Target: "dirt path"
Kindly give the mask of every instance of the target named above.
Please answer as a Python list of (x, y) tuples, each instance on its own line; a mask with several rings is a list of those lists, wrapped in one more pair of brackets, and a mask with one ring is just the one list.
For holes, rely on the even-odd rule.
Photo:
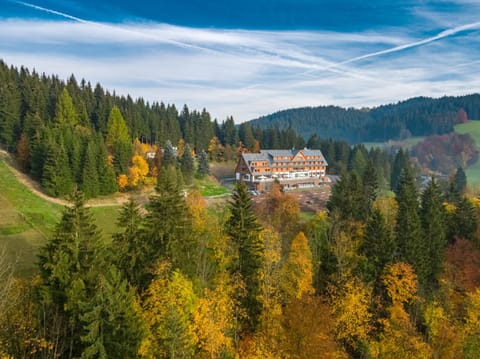
[[(40, 185), (18, 169), (14, 161), (11, 156), (7, 151), (0, 149), (0, 157), (4, 159), (4, 162), (11, 172), (12, 172), (19, 182), (26, 186), (33, 194), (49, 202), (64, 206), (68, 205), (68, 201), (61, 199), (48, 196), (42, 190)], [(97, 198), (87, 201), (86, 206), (91, 207), (119, 206), (127, 202), (131, 196), (130, 194), (115, 194), (115, 198), (111, 196), (102, 198)], [(133, 197), (139, 197), (140, 202), (143, 202), (144, 198), (149, 196), (145, 194), (141, 194)]]

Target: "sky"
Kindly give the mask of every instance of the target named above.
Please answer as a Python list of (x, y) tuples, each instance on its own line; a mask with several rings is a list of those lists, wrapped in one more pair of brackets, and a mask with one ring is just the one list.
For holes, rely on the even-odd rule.
[(0, 58), (9, 65), (27, 67), (41, 73), (54, 74), (65, 80), (73, 73), (78, 80), (84, 79), (118, 94), (175, 104), (179, 109), (186, 103), (190, 109), (206, 109), (221, 122), (229, 115), (238, 123), (281, 110), (295, 107), (333, 105), (361, 108), (396, 102), (417, 96), (463, 95), (480, 92), (480, 1), (472, 0), (406, 0), (402, 1), (384, 0), (241, 0), (174, 0), (167, 1), (119, 0), (72, 0), (26, 1), (0, 0)]

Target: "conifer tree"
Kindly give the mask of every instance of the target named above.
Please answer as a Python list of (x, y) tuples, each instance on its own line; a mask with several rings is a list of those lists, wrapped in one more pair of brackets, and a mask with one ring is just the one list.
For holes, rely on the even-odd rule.
[(403, 170), (398, 183), (396, 200), (398, 204), (398, 210), (397, 221), (395, 230), (400, 259), (412, 265), (416, 271), (420, 283), (424, 285), (427, 275), (427, 270), (429, 265), (428, 250), (422, 230), (419, 212), (418, 196), (410, 166), (407, 164)]
[(203, 178), (208, 175), (209, 175), (210, 172), (208, 158), (207, 154), (204, 150), (199, 155), (198, 160), (197, 175), (199, 178)]
[(186, 144), (185, 148), (180, 161), (181, 170), (186, 184), (190, 184), (192, 182), (194, 171), (194, 161), (189, 144)]
[(465, 193), (467, 185), (467, 178), (465, 173), (462, 167), (458, 167), (453, 180), (454, 183), (456, 188), (460, 195), (462, 195)]
[(143, 280), (150, 264), (147, 260), (146, 254), (149, 249), (145, 247), (147, 243), (143, 235), (144, 234), (143, 219), (138, 203), (131, 199), (121, 209), (117, 224), (121, 232), (114, 234), (113, 243), (115, 250), (115, 262), (123, 277), (127, 279), (130, 284), (135, 287), (139, 287), (144, 282)]
[(376, 289), (380, 283), (380, 277), (386, 264), (392, 262), (395, 254), (396, 248), (394, 239), (388, 228), (380, 209), (373, 209), (371, 214), (366, 224), (364, 238), (361, 247), (361, 252), (366, 256), (366, 262), (364, 268), (365, 279), (368, 281), (373, 281), (375, 284)]
[(63, 143), (58, 144), (51, 142), (47, 146), (47, 151), (45, 157), (42, 173), (42, 186), (47, 194), (57, 197), (65, 195), (71, 192), (73, 188), (73, 181), (68, 162), (68, 158)]
[(471, 241), (475, 239), (477, 227), (477, 212), (475, 207), (469, 199), (464, 197), (458, 201), (455, 205), (455, 210), (449, 216), (449, 223), (448, 238), (450, 243), (453, 243), (457, 237), (467, 239)]
[(117, 106), (113, 106), (110, 113), (107, 124), (107, 134), (105, 143), (112, 153), (114, 160), (114, 166), (117, 174), (122, 173), (127, 173), (130, 159), (132, 152), (132, 141), (125, 121), (118, 107)]
[(378, 187), (378, 176), (377, 171), (374, 164), (372, 160), (369, 160), (366, 165), (366, 167), (362, 176), (363, 189), (362, 212), (365, 220), (368, 218), (372, 210), (373, 203), (377, 197)]
[[(84, 196), (79, 192), (75, 192), (71, 198), (72, 204), (66, 207), (53, 236), (41, 250), (39, 263), (42, 282), (41, 291), (41, 299), (44, 311), (43, 316), (47, 321), (43, 324), (47, 333), (47, 339), (58, 344), (57, 352), (67, 357), (79, 357), (83, 349), (81, 337), (84, 333), (80, 318), (95, 286), (97, 275), (101, 270), (99, 264), (103, 255), (100, 254), (101, 244), (100, 234), (93, 220), (92, 214), (84, 205)], [(59, 338), (57, 331), (61, 333)], [(59, 324), (61, 328), (55, 327)]]
[(244, 281), (247, 293), (245, 297), (241, 299), (242, 303), (248, 314), (248, 321), (247, 325), (248, 329), (255, 329), (258, 322), (261, 311), (261, 304), (258, 299), (260, 288), (259, 272), (262, 266), (263, 250), (263, 246), (259, 235), (261, 228), (253, 211), (252, 203), (246, 184), (241, 181), (237, 186), (232, 196), (232, 199), (229, 205), (230, 217), (226, 224), (226, 232), (231, 239), (235, 252), (238, 256), (231, 269), (233, 273), (239, 273)]
[(177, 164), (177, 158), (171, 141), (167, 140), (164, 146), (163, 151), (162, 166), (165, 167), (172, 166), (170, 165), (176, 166)]
[(55, 122), (59, 127), (73, 126), (77, 124), (78, 120), (78, 116), (75, 110), (71, 96), (68, 92), (67, 88), (64, 88), (59, 97), (56, 105), (55, 114)]
[(81, 336), (81, 340), (85, 347), (82, 353), (81, 358), (107, 358), (111, 357), (126, 358), (136, 358), (144, 332), (139, 307), (135, 302), (135, 295), (128, 286), (126, 280), (122, 278), (119, 272), (114, 266), (110, 266), (105, 273), (100, 273), (96, 282), (93, 295), (87, 302), (80, 318), (85, 334)]
[(95, 141), (97, 145), (97, 170), (99, 185), (99, 195), (105, 195), (110, 194), (116, 192), (118, 188), (116, 180), (115, 171), (113, 165), (114, 164), (110, 162), (102, 137), (99, 133), (97, 141)]
[(395, 157), (392, 169), (391, 176), (390, 184), (393, 191), (397, 191), (397, 187), (403, 170), (407, 164), (409, 160), (408, 158), (408, 154), (405, 153), (402, 148), (397, 152), (397, 153)]
[(429, 262), (427, 273), (427, 280), (429, 284), (435, 284), (442, 270), (442, 265), (444, 260), (446, 247), (447, 243), (446, 238), (446, 216), (443, 204), (443, 197), (440, 188), (433, 177), (432, 180), (422, 194), (421, 201), (421, 208), (420, 213), (423, 229), (423, 233), (427, 246)]
[[(175, 265), (179, 264), (178, 262), (190, 255), (186, 249), (182, 254), (182, 245), (188, 246), (188, 236), (191, 232), (191, 223), (186, 205), (185, 198), (182, 192), (182, 184), (179, 180), (181, 173), (173, 166), (169, 166), (163, 169), (158, 179), (157, 194), (151, 197), (147, 207), (147, 212), (145, 230), (146, 247), (145, 252), (147, 263), (153, 264), (160, 258), (168, 258), (173, 259)], [(174, 257), (171, 253), (175, 253), (179, 255)]]
[(99, 194), (100, 190), (99, 178), (98, 177), (97, 155), (94, 143), (90, 141), (87, 146), (84, 158), (82, 178), (82, 183), (81, 188), (86, 198), (90, 198), (95, 197)]

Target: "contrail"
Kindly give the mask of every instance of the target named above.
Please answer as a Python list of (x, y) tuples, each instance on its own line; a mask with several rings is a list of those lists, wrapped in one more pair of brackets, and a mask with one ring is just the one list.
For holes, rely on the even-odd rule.
[[(73, 21), (94, 26), (112, 29), (154, 40), (178, 46), (184, 48), (193, 49), (212, 54), (219, 55), (217, 54), (227, 55), (236, 58), (235, 54), (231, 54), (227, 52), (202, 46), (195, 45), (179, 41), (162, 38), (153, 34), (149, 34), (131, 29), (83, 19), (66, 13), (36, 5), (28, 2), (17, 0), (8, 0), (8, 1), (43, 12), (60, 16)], [(288, 62), (288, 60), (293, 67), (306, 67), (311, 69), (304, 72), (307, 73), (325, 70), (336, 73), (342, 72), (341, 73), (354, 76), (344, 69), (338, 69), (336, 64), (331, 64), (329, 61), (328, 65), (302, 61), (304, 60), (300, 57), (288, 55), (286, 57), (278, 52), (262, 49), (246, 47), (246, 49), (265, 55), (273, 59), (282, 59)]]
[(9, 0), (9, 1), (28, 7), (41, 11), (60, 16), (80, 23), (93, 25), (95, 26), (113, 29), (119, 31), (121, 31), (132, 34), (159, 41), (175, 45), (181, 47), (186, 48), (190, 48), (207, 52), (219, 53), (217, 51), (207, 48), (199, 46), (189, 44), (178, 41), (165, 39), (152, 35), (142, 32), (124, 28), (110, 25), (102, 23), (91, 21), (80, 18), (58, 11), (29, 3), (21, 1), (13, 0)]
[(480, 28), (480, 22), (475, 22), (445, 30), (434, 36), (421, 40), (402, 45), (397, 46), (392, 48), (371, 53), (359, 56), (327, 66), (321, 70), (312, 70), (305, 72), (305, 74), (324, 70), (329, 70), (340, 67), (344, 65), (360, 61), (366, 59), (381, 56), (386, 54), (393, 53), (420, 46), (451, 36), (464, 31), (472, 30)]

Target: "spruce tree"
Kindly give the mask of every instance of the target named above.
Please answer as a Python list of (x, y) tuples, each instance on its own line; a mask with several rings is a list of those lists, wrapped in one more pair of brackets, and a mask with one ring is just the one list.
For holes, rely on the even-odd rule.
[(463, 238), (471, 241), (475, 240), (476, 236), (477, 226), (477, 211), (475, 207), (471, 201), (467, 198), (464, 197), (455, 204), (455, 210), (449, 216), (448, 224), (449, 223), (448, 235), (448, 239), (451, 244), (458, 238)]
[(397, 223), (395, 229), (400, 260), (408, 263), (413, 266), (421, 284), (425, 283), (429, 265), (428, 250), (422, 230), (419, 211), (418, 195), (415, 186), (410, 166), (407, 164), (404, 168), (400, 177), (397, 188), (397, 194), (396, 198), (398, 205)]
[(366, 258), (364, 269), (365, 279), (368, 281), (372, 281), (376, 284), (376, 288), (380, 283), (380, 277), (386, 264), (392, 262), (395, 254), (396, 248), (395, 242), (391, 232), (388, 228), (384, 218), (380, 210), (374, 208), (366, 224), (363, 242), (360, 249)]
[(429, 261), (429, 265), (426, 272), (426, 279), (428, 283), (433, 285), (437, 283), (438, 277), (441, 273), (447, 244), (446, 235), (446, 217), (441, 190), (433, 177), (432, 180), (422, 194), (420, 214), (423, 228), (423, 233), (427, 247)]
[(186, 184), (191, 184), (193, 178), (194, 170), (194, 161), (189, 144), (186, 144), (184, 151), (180, 160), (180, 165), (182, 174)]
[(131, 285), (138, 288), (144, 282), (144, 278), (150, 264), (147, 260), (146, 255), (149, 249), (146, 246), (147, 242), (144, 237), (144, 220), (137, 202), (131, 198), (121, 209), (117, 224), (121, 232), (114, 234), (113, 239), (113, 245), (115, 249), (115, 262), (123, 277), (126, 278)]
[(252, 203), (246, 184), (241, 181), (237, 186), (233, 194), (229, 207), (230, 217), (226, 224), (226, 232), (231, 239), (235, 251), (238, 255), (237, 259), (233, 264), (231, 269), (232, 273), (239, 273), (245, 284), (246, 292), (245, 297), (241, 301), (248, 315), (248, 321), (245, 326), (249, 329), (254, 330), (258, 323), (262, 307), (258, 297), (260, 293), (260, 282), (259, 271), (262, 265), (263, 251), (263, 246), (259, 235), (261, 228), (252, 207)]
[(172, 166), (170, 165), (176, 166), (177, 164), (177, 158), (171, 141), (167, 140), (165, 144), (163, 149), (162, 166), (165, 167)]
[(55, 112), (55, 122), (59, 127), (73, 126), (77, 124), (78, 120), (78, 116), (74, 107), (72, 99), (66, 88), (64, 88), (57, 102)]
[(460, 195), (462, 195), (465, 193), (467, 185), (467, 178), (465, 173), (462, 167), (459, 167), (456, 172), (453, 181), (454, 183), (456, 188)]
[(91, 212), (84, 205), (84, 196), (79, 192), (75, 192), (71, 198), (72, 204), (66, 207), (59, 223), (56, 228), (53, 236), (41, 250), (39, 258), (40, 273), (42, 281), (40, 294), (44, 312), (42, 317), (48, 320), (43, 323), (48, 341), (58, 344), (57, 352), (64, 357), (80, 357), (83, 347), (81, 338), (84, 332), (80, 317), (83, 315), (85, 307), (94, 290), (98, 273), (101, 272), (101, 236), (94, 222)]
[(98, 176), (97, 155), (95, 146), (92, 140), (87, 145), (85, 156), (84, 154), (84, 159), (82, 175), (82, 183), (81, 188), (86, 198), (90, 198), (95, 197), (100, 193), (100, 185)]
[(73, 188), (73, 178), (69, 167), (68, 158), (63, 143), (56, 143), (50, 142), (48, 145), (43, 166), (41, 183), (46, 193), (56, 197), (65, 195), (71, 192)]
[(210, 170), (209, 165), (207, 153), (203, 150), (199, 155), (198, 159), (197, 176), (200, 178), (204, 178), (204, 177), (209, 175), (210, 174)]
[(377, 171), (374, 164), (372, 160), (368, 160), (365, 170), (362, 176), (363, 192), (362, 209), (362, 213), (366, 221), (372, 210), (372, 207), (374, 202), (377, 197), (378, 187), (378, 178)]
[(127, 281), (122, 278), (119, 272), (114, 266), (110, 266), (104, 273), (99, 274), (95, 287), (93, 296), (87, 302), (80, 318), (85, 334), (80, 337), (84, 347), (81, 358), (107, 358), (111, 357), (122, 358), (134, 358), (138, 356), (138, 351), (144, 332), (140, 314), (135, 303), (135, 295), (128, 286)]
[(118, 107), (117, 106), (113, 106), (110, 113), (107, 124), (107, 129), (106, 144), (113, 156), (114, 167), (117, 174), (122, 173), (127, 173), (130, 159), (132, 152), (132, 141), (125, 121)]
[(96, 140), (97, 154), (97, 171), (99, 183), (99, 195), (107, 195), (116, 192), (118, 189), (113, 163), (110, 163), (108, 155), (101, 135), (98, 135)]
[(404, 149), (400, 149), (397, 153), (395, 157), (392, 169), (391, 174), (390, 184), (392, 191), (396, 192), (399, 181), (403, 170), (409, 161), (408, 156), (403, 150)]
[[(149, 202), (146, 207), (148, 212), (146, 217), (145, 232), (146, 247), (145, 252), (147, 263), (153, 264), (160, 258), (168, 258), (178, 265), (174, 260), (180, 260), (189, 256), (188, 250), (181, 255), (177, 253), (183, 244), (187, 245), (188, 241), (188, 236), (191, 232), (191, 223), (186, 205), (185, 197), (182, 191), (182, 185), (179, 179), (181, 172), (171, 165), (163, 169), (158, 179), (157, 194), (151, 197)], [(180, 255), (177, 257), (173, 256), (173, 252)]]

